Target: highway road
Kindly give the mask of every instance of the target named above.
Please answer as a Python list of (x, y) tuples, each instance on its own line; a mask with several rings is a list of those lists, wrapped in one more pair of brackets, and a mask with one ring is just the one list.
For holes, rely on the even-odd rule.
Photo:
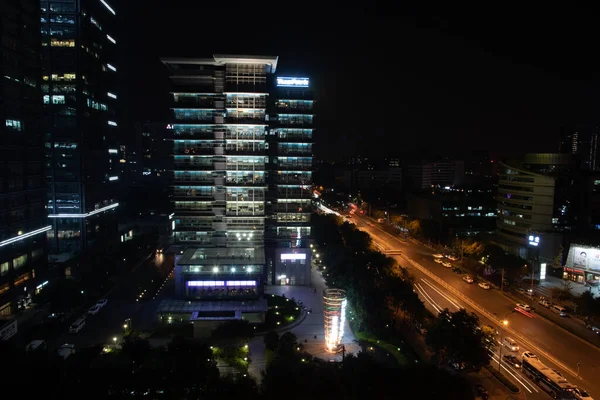
[[(500, 337), (513, 336), (520, 346), (519, 355), (524, 351), (533, 351), (547, 365), (562, 372), (570, 382), (587, 390), (593, 395), (600, 396), (600, 381), (593, 378), (600, 370), (600, 349), (559, 327), (533, 312), (531, 317), (514, 311), (515, 302), (495, 289), (485, 290), (475, 285), (464, 282), (461, 275), (454, 273), (451, 269), (434, 262), (432, 251), (424, 246), (405, 241), (385, 231), (376, 223), (369, 219), (355, 215), (354, 219), (358, 228), (370, 234), (374, 242), (377, 246), (386, 250), (394, 250), (391, 255), (403, 266), (409, 268), (415, 279), (415, 286), (425, 304), (431, 309), (444, 308), (454, 311), (461, 307), (479, 314), (482, 323), (494, 325), (500, 333)], [(406, 261), (403, 256), (413, 260), (438, 277), (446, 284), (500, 320), (504, 319), (508, 320), (510, 332), (495, 324), (479, 312), (461, 301), (458, 296)], [(537, 386), (528, 384), (527, 378), (522, 377), (520, 373), (511, 379), (526, 380), (525, 384), (517, 385), (529, 395), (535, 396), (535, 391), (530, 389), (540, 390)], [(521, 344), (518, 335), (529, 343)], [(530, 387), (529, 391), (523, 389), (524, 385)], [(535, 309), (536, 304), (529, 304)], [(578, 377), (578, 363), (580, 367)]]
[[(49, 348), (54, 349), (65, 343), (74, 344), (77, 349), (100, 344), (112, 344), (115, 337), (120, 340), (124, 333), (124, 324), (126, 319), (131, 318), (131, 327), (135, 330), (139, 331), (151, 328), (156, 320), (155, 311), (159, 303), (169, 292), (172, 282), (173, 255), (158, 254), (155, 258), (147, 260), (134, 271), (117, 284), (107, 296), (108, 303), (95, 315), (86, 315), (86, 326), (78, 334), (72, 334), (65, 332), (58, 337), (49, 341)], [(140, 300), (140, 294), (146, 291)], [(164, 282), (165, 284), (162, 290), (160, 288)], [(64, 329), (68, 330), (68, 326)]]

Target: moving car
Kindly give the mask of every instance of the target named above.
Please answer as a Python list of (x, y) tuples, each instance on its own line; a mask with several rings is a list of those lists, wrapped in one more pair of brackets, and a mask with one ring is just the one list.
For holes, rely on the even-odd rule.
[(480, 282), (479, 281), (478, 286), (484, 289), (489, 290), (490, 288), (490, 284), (487, 282)]
[(522, 303), (518, 303), (517, 302), (516, 307), (522, 310), (527, 312), (531, 312), (532, 310), (530, 306), (526, 304)]
[(522, 356), (523, 359), (533, 359), (538, 357), (533, 353), (529, 351), (527, 351), (523, 353)]
[(432, 255), (434, 258), (440, 258), (440, 259), (444, 257), (442, 254), (437, 253)]
[(452, 268), (452, 264), (448, 262), (442, 262), (442, 265), (447, 268)]
[(513, 355), (509, 355), (506, 355), (503, 357), (506, 363), (510, 364), (516, 368), (521, 368), (521, 363), (518, 359), (518, 358)]
[(437, 258), (433, 260), (435, 261), (435, 262), (439, 264), (442, 264), (443, 262), (441, 259)]
[(87, 311), (89, 315), (94, 315), (98, 313), (100, 311), (101, 307), (99, 305), (95, 305)]
[(539, 304), (547, 308), (549, 308), (552, 304), (551, 302), (546, 299), (541, 299), (539, 302)]
[(573, 389), (576, 399), (583, 400), (593, 400), (593, 398), (586, 392), (582, 389), (578, 387)]
[(588, 321), (585, 326), (593, 332), (600, 335), (600, 328), (596, 327), (597, 326), (590, 324)]
[(476, 396), (482, 399), (485, 400), (489, 399), (489, 394), (487, 390), (480, 384), (479, 384), (475, 386)]
[(107, 303), (107, 299), (100, 299), (97, 303), (96, 305), (100, 307), (100, 308), (104, 307)]
[(470, 284), (474, 283), (474, 280), (472, 276), (468, 275), (467, 275), (463, 277), (463, 280), (468, 283)]
[(507, 338), (504, 338), (502, 344), (507, 347), (510, 351), (517, 352), (519, 349), (519, 347), (515, 340), (509, 337), (505, 337)]
[(447, 255), (446, 257), (452, 261), (457, 261), (458, 259), (459, 258), (453, 255)]

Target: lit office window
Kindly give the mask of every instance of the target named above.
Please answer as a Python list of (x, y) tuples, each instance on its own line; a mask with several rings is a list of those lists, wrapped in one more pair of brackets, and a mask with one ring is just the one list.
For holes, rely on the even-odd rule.
[(22, 131), (22, 121), (18, 120), (11, 119), (7, 119), (5, 123), (5, 125), (8, 130), (17, 131)]

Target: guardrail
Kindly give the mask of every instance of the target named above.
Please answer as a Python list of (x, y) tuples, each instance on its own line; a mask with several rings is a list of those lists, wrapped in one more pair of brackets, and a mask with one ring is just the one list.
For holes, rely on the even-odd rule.
[(451, 293), (474, 310), (505, 330), (513, 337), (517, 339), (539, 354), (550, 360), (559, 367), (568, 372), (575, 377), (578, 377), (578, 373), (532, 343), (527, 339), (512, 329), (512, 328), (503, 326), (499, 318), (481, 307), (470, 299), (427, 269), (420, 264), (403, 254), (397, 256), (399, 256), (432, 280)]

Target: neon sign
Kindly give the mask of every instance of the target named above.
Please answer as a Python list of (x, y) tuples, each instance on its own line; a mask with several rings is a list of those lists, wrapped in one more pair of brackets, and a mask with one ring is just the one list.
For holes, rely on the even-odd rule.
[(309, 78), (305, 78), (285, 77), (278, 77), (277, 80), (277, 86), (284, 87), (309, 87)]

